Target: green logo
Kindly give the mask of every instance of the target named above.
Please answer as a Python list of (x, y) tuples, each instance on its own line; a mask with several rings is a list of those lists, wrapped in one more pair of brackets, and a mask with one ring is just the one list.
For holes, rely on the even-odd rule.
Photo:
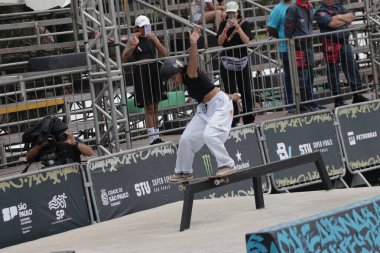
[(209, 176), (213, 175), (213, 173), (211, 161), (211, 156), (208, 154), (204, 155), (202, 157), (206, 172), (207, 175)]

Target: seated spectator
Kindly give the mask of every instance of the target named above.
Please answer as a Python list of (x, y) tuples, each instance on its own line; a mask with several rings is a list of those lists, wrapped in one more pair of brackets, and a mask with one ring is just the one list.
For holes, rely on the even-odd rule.
[[(223, 18), (223, 13), (225, 6), (225, 4), (223, 0), (219, 1), (217, 5), (214, 4), (213, 0), (204, 0), (204, 4), (205, 4), (204, 8), (205, 22), (208, 23), (214, 23), (215, 27), (217, 30)], [(203, 19), (202, 16), (202, 0), (193, 0), (191, 4), (191, 12), (192, 16), (191, 20), (192, 22), (197, 24), (201, 24)]]

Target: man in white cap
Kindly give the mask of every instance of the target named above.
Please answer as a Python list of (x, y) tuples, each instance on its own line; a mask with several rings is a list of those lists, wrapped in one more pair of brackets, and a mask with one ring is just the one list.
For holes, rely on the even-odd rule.
[[(135, 94), (135, 101), (137, 107), (145, 109), (145, 118), (149, 141), (151, 145), (161, 143), (162, 141), (159, 136), (158, 104), (163, 99), (163, 93), (162, 84), (160, 80), (159, 72), (160, 66), (158, 62), (153, 62), (151, 63), (136, 65), (133, 71), (133, 82)], [(122, 61), (127, 62), (130, 56), (134, 56), (135, 61), (154, 59), (156, 58), (156, 49), (161, 56), (168, 56), (168, 51), (161, 43), (155, 34), (151, 30), (151, 25), (149, 20), (146, 16), (140, 15), (135, 20), (134, 34), (129, 39), (126, 47), (122, 54)]]

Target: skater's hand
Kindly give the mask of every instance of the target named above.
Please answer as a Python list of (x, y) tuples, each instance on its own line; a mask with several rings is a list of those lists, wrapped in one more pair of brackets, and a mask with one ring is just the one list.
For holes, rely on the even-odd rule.
[(189, 32), (190, 43), (195, 43), (193, 44), (197, 43), (197, 42), (199, 39), (201, 35), (201, 29), (200, 27), (196, 27), (196, 29), (191, 33)]

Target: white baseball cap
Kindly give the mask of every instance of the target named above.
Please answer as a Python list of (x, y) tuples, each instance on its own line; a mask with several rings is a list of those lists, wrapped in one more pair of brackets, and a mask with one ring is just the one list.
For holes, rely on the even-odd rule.
[(237, 2), (233, 1), (229, 1), (226, 5), (225, 10), (225, 12), (237, 12), (239, 10), (239, 6)]
[(135, 26), (142, 27), (146, 25), (150, 24), (150, 23), (149, 19), (145, 16), (143, 15), (141, 15), (137, 17), (135, 21)]

